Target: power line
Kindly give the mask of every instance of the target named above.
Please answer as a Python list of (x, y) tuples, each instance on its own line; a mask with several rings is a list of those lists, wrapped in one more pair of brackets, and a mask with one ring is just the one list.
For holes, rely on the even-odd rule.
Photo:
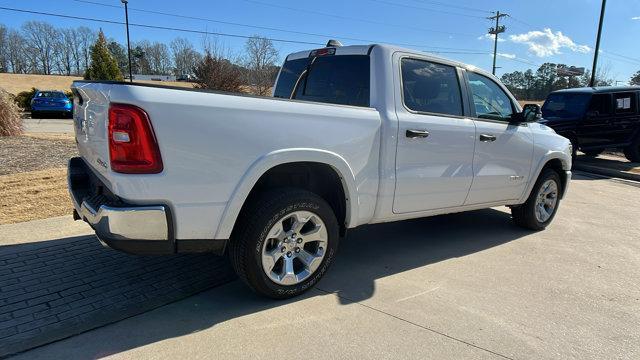
[[(368, 42), (369, 40), (322, 34), (283, 29), (279, 28), (262, 26), (245, 24), (241, 23), (216, 20), (209, 18), (199, 17), (170, 13), (138, 8), (128, 8), (133, 11), (153, 14), (187, 19), (203, 21), (228, 25), (244, 27), (265, 30), (282, 32), (302, 35), (322, 37), (325, 38), (338, 38), (347, 40)], [(120, 9), (121, 6), (85, 0), (71, 0), (71, 1), (107, 7)]]
[[(172, 17), (203, 21), (243, 27), (254, 28), (264, 30), (278, 31), (280, 32), (319, 37), (326, 39), (333, 39), (348, 40), (366, 43), (385, 43), (389, 41), (382, 41), (336, 35), (331, 35), (316, 33), (304, 32), (279, 28), (251, 25), (233, 22), (216, 20), (209, 18), (191, 16), (145, 9), (129, 7), (129, 10), (134, 11)], [(412, 47), (428, 49), (438, 49), (462, 51), (479, 51), (476, 49), (469, 49), (433, 46), (409, 43), (394, 43), (400, 46)], [(107, 4), (99, 2), (86, 0), (70, 0), (76, 2), (120, 9), (121, 7), (117, 5)]]
[(612, 54), (601, 51), (601, 56), (603, 56), (611, 60), (637, 66), (640, 65), (640, 62), (636, 61), (629, 60), (622, 58), (611, 56)]
[(458, 16), (474, 18), (481, 19), (485, 18), (482, 16), (473, 15), (465, 14), (454, 12), (443, 10), (434, 9), (417, 6), (410, 5), (397, 3), (383, 0), (367, 0), (369, 1), (393, 6), (405, 8), (415, 9), (432, 13), (434, 12)]
[[(1, 10), (49, 16), (63, 18), (88, 21), (118, 25), (123, 25), (126, 23), (119, 21), (111, 20), (76, 16), (52, 13), (28, 10), (3, 7), (0, 7)], [(245, 35), (216, 32), (170, 27), (152, 25), (135, 23), (129, 23), (130, 26), (162, 30), (166, 30), (183, 32), (210, 35), (222, 36), (247, 39), (253, 37)], [(484, 52), (479, 52), (472, 49), (460, 49), (444, 47), (429, 47), (433, 49), (457, 50), (455, 51), (427, 50), (432, 53), (447, 54), (484, 54)], [(324, 43), (301, 41), (285, 39), (271, 38), (265, 38), (275, 42), (281, 42), (319, 46), (324, 46)], [(377, 43), (376, 41), (372, 41), (372, 43)]]
[[(130, 23), (129, 25), (131, 26), (154, 29), (164, 30), (211, 35), (248, 39), (253, 37), (251, 36), (218, 32), (211, 32), (198, 30), (151, 25), (145, 24)], [(91, 21), (119, 25), (124, 25), (125, 23), (120, 21), (83, 17), (68, 15), (36, 11), (3, 7), (0, 7), (0, 10), (2, 10), (40, 15), (50, 16), (70, 19)], [(280, 42), (311, 45), (325, 45), (322, 43), (310, 42), (284, 39), (270, 38), (266, 39), (276, 42)]]
[(373, 24), (378, 25), (408, 29), (416, 31), (439, 33), (449, 35), (467, 36), (476, 37), (476, 34), (471, 34), (450, 32), (441, 30), (429, 29), (397, 24), (393, 24), (377, 21), (365, 19), (349, 17), (333, 13), (327, 13), (314, 10), (297, 8), (254, 0), (242, 0), (249, 3), (250, 3), (292, 11), (312, 14), (322, 16), (329, 18), (347, 20)]
[(491, 13), (493, 12), (483, 9), (475, 8), (466, 6), (458, 5), (451, 4), (437, 1), (419, 0), (412, 0), (412, 1), (421, 3), (425, 3), (437, 5), (447, 7), (454, 8), (471, 11), (475, 11), (485, 13)]
[(640, 60), (639, 58), (635, 58), (620, 54), (612, 52), (608, 50), (600, 50), (603, 52), (607, 54), (616, 56), (626, 60), (640, 64)]
[(521, 24), (528, 26), (532, 29), (538, 28), (538, 26), (533, 25), (529, 23), (519, 19), (511, 15), (508, 15), (509, 18), (514, 21)]

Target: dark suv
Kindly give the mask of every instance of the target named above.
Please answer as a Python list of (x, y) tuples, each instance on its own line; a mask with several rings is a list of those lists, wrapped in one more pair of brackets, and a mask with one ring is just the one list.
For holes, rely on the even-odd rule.
[(622, 149), (629, 160), (635, 162), (640, 162), (640, 114), (639, 110), (640, 96), (640, 87), (608, 87), (578, 88), (561, 90), (550, 93), (542, 107), (542, 122), (552, 128), (559, 134), (571, 140), (574, 153), (579, 149), (589, 156), (596, 156), (606, 148), (613, 148)]

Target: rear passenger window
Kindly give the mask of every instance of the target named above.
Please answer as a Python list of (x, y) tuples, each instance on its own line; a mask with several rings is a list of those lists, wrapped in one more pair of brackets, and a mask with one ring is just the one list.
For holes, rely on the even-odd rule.
[(589, 105), (588, 112), (595, 116), (605, 116), (611, 114), (611, 99), (610, 94), (594, 94), (591, 99)]
[(636, 109), (635, 93), (618, 93), (614, 94), (615, 104), (616, 113), (635, 113)]
[(405, 58), (401, 63), (403, 91), (403, 100), (406, 107), (411, 110), (415, 111), (460, 116), (463, 114), (460, 88), (456, 71), (454, 67), (421, 60)]
[(281, 71), (274, 93), (274, 97), (296, 99), (326, 103), (370, 107), (370, 58), (366, 55), (329, 55), (327, 56), (311, 57), (286, 61)]

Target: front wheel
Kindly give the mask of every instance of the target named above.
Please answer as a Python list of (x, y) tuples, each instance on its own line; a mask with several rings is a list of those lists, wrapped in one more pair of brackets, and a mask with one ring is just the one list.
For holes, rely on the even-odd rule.
[(339, 239), (339, 226), (332, 209), (322, 198), (308, 191), (296, 189), (276, 189), (259, 197), (244, 210), (230, 243), (229, 253), (232, 264), (238, 276), (256, 292), (267, 297), (278, 299), (289, 298), (303, 293), (316, 284), (327, 270), (333, 259), (337, 250)]
[(631, 145), (630, 145), (624, 149), (624, 153), (626, 158), (630, 161), (633, 162), (640, 162), (640, 134), (638, 134), (635, 138)]
[(529, 197), (525, 203), (511, 208), (512, 216), (515, 223), (519, 226), (536, 231), (545, 229), (553, 219), (559, 207), (561, 183), (559, 174), (555, 171), (551, 169), (544, 169), (538, 179)]

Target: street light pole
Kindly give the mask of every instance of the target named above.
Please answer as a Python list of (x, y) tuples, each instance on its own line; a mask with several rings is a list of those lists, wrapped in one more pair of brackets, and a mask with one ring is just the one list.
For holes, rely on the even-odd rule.
[(599, 52), (600, 43), (601, 35), (606, 4), (606, 0), (602, 0), (601, 10), (597, 35), (596, 43), (594, 51), (594, 57), (591, 75), (589, 86), (592, 87), (595, 85), (596, 74), (597, 68), (597, 63)]
[(131, 53), (130, 42), (129, 32), (128, 13), (128, 0), (122, 0), (120, 1), (124, 4), (125, 10), (126, 28), (127, 40), (128, 66), (129, 72), (129, 76), (130, 82), (133, 82), (132, 71)]

